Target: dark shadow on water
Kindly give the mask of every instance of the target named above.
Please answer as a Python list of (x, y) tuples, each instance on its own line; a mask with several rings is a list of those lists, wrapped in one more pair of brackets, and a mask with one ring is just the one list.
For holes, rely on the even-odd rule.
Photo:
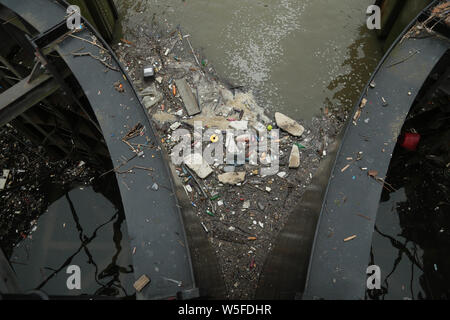
[(367, 291), (366, 298), (378, 300), (419, 299), (446, 300), (450, 298), (450, 218), (450, 144), (450, 97), (447, 89), (450, 83), (450, 55), (448, 52), (432, 73), (408, 117), (402, 130), (403, 133), (415, 131), (422, 136), (416, 151), (407, 151), (398, 144), (395, 150), (386, 181), (397, 191), (384, 190), (382, 196), (378, 212), (375, 231), (373, 238), (370, 265), (378, 265), (381, 269), (381, 290)]
[[(54, 199), (48, 209), (37, 221), (34, 232), (20, 243), (14, 250), (10, 259), (11, 263), (17, 274), (21, 286), (24, 291), (35, 290), (41, 290), (51, 296), (77, 296), (81, 295), (104, 296), (118, 298), (135, 299), (134, 280), (131, 253), (124, 212), (114, 175), (110, 177), (112, 181), (108, 181), (92, 186), (77, 187), (66, 193), (57, 187), (48, 189), (49, 198)], [(67, 273), (67, 268), (72, 265), (80, 266), (81, 272), (81, 290), (69, 290), (67, 286), (67, 279), (72, 275)], [(56, 200), (58, 193), (60, 197)]]

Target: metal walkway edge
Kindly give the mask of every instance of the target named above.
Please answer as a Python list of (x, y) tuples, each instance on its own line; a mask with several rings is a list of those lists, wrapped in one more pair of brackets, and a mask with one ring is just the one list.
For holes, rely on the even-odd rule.
[[(171, 176), (166, 162), (145, 110), (131, 83), (122, 67), (108, 46), (85, 20), (85, 28), (75, 36), (90, 40), (94, 34), (104, 48), (108, 49), (112, 57), (112, 65), (120, 71), (109, 70), (105, 73), (105, 66), (90, 56), (76, 57), (70, 53), (82, 49), (97, 56), (101, 55), (98, 47), (76, 38), (66, 37), (60, 42), (56, 50), (69, 66), (85, 93), (96, 115), (109, 150), (114, 167), (122, 164), (125, 159), (133, 159), (119, 169), (124, 172), (137, 167), (153, 168), (154, 172), (150, 176), (148, 171), (135, 170), (134, 174), (116, 174), (124, 206), (132, 250), (136, 248), (133, 257), (134, 273), (136, 280), (146, 274), (152, 282), (136, 295), (138, 299), (164, 299), (177, 297), (183, 299), (196, 298), (199, 294), (195, 280), (182, 216), (177, 201)], [(1, 0), (0, 3), (12, 10), (41, 34), (65, 21), (66, 11), (62, 1), (38, 0)], [(146, 157), (136, 157), (129, 147), (121, 141), (122, 137), (139, 122), (146, 128), (145, 135), (135, 138), (132, 142), (155, 147), (144, 152)], [(121, 82), (125, 91), (121, 93), (114, 88), (114, 83)], [(152, 183), (156, 183), (160, 186), (158, 191), (151, 190)]]
[[(376, 170), (379, 177), (385, 177), (401, 130), (406, 117), (420, 90), (433, 68), (450, 48), (450, 42), (435, 37), (411, 38), (400, 43), (403, 33), (386, 54), (375, 71), (356, 106), (352, 117), (360, 107), (363, 98), (368, 100), (357, 121), (356, 126), (350, 122), (337, 139), (296, 209), (291, 214), (285, 227), (280, 233), (262, 271), (256, 297), (258, 299), (318, 299), (343, 300), (364, 299), (367, 279), (366, 270), (368, 266), (373, 232), (383, 185), (368, 176), (368, 172), (360, 169)], [(348, 158), (356, 159), (361, 151), (362, 159), (352, 165)], [(355, 235), (355, 240), (344, 242), (344, 240)], [(368, 86), (373, 80), (376, 84), (375, 89)], [(410, 29), (416, 22), (419, 17), (410, 24), (406, 30)], [(358, 214), (362, 214), (371, 220), (361, 218)], [(387, 101), (388, 105), (384, 107), (383, 98)]]
[[(421, 88), (435, 66), (450, 48), (450, 41), (436, 37), (406, 38), (402, 41), (401, 35), (371, 80), (376, 83), (376, 87), (372, 89), (368, 86), (355, 109), (355, 114), (363, 99), (367, 99), (367, 103), (355, 125), (349, 124), (344, 137), (328, 187), (319, 220), (305, 288), (304, 299), (363, 299), (365, 295), (367, 278), (366, 270), (369, 262), (372, 239), (383, 183), (378, 182), (360, 168), (377, 171), (379, 177), (386, 177), (392, 155), (405, 120)], [(349, 164), (348, 157), (356, 158), (360, 152), (362, 160), (351, 165), (347, 170), (342, 170)], [(346, 242), (343, 240), (356, 235), (354, 240)], [(367, 216), (370, 220), (362, 218), (358, 214)], [(345, 196), (347, 201), (341, 201)]]

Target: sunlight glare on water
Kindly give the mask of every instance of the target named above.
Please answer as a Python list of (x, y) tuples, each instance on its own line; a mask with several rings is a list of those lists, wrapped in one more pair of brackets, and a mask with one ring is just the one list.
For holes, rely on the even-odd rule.
[(123, 19), (124, 32), (138, 25), (150, 24), (153, 18), (171, 28), (180, 25), (185, 33), (189, 33), (194, 47), (200, 50), (214, 66), (219, 75), (235, 85), (244, 85), (255, 93), (260, 104), (272, 112), (280, 111), (299, 119), (310, 120), (312, 116), (317, 115), (323, 107), (351, 108), (381, 56), (375, 33), (366, 29), (366, 10), (373, 0), (342, 0), (338, 1), (320, 0), (311, 1), (307, 0), (232, 0), (222, 1), (200, 0), (148, 0), (132, 1), (116, 1)]

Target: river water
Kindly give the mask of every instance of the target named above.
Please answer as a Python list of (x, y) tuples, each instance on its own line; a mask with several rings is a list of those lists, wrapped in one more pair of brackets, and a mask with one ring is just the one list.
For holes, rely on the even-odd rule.
[[(32, 234), (15, 247), (10, 260), (18, 277), (21, 288), (24, 292), (39, 289), (52, 296), (78, 296), (82, 295), (105, 296), (119, 298), (133, 298), (134, 290), (132, 285), (134, 281), (131, 255), (132, 256), (124, 213), (115, 207), (103, 194), (95, 192), (91, 186), (75, 188), (50, 205), (48, 209), (35, 223)], [(67, 268), (71, 266), (79, 266), (80, 286), (75, 288), (67, 286), (68, 280), (74, 272)]]
[[(280, 111), (298, 119), (309, 120), (326, 107), (338, 110), (348, 109), (353, 106), (382, 55), (381, 46), (374, 33), (365, 27), (366, 9), (373, 0), (201, 0), (116, 0), (122, 20), (123, 34), (157, 20), (171, 30), (180, 24), (185, 34), (190, 34), (193, 46), (203, 54), (215, 68), (219, 75), (235, 85), (244, 85), (253, 91), (262, 105), (272, 112)], [(89, 294), (123, 298), (133, 296), (132, 254), (123, 213), (103, 195), (94, 191), (91, 187), (76, 188), (53, 203), (36, 223), (37, 227), (32, 236), (25, 239), (14, 250), (11, 260), (24, 291), (38, 288), (54, 295), (72, 295)], [(436, 284), (444, 278), (445, 263), (438, 259), (441, 254), (434, 254), (424, 263), (417, 263), (416, 256), (423, 256), (426, 248), (408, 240), (403, 245), (400, 204), (408, 202), (405, 189), (399, 189), (389, 200), (381, 203), (377, 223), (378, 228), (374, 235), (373, 260), (385, 270), (395, 269), (383, 278), (384, 291), (378, 296), (370, 298), (418, 299), (433, 293), (444, 296)], [(82, 289), (74, 291), (67, 289), (68, 265), (79, 265), (83, 271)], [(400, 253), (415, 252), (404, 259), (399, 259)]]
[(184, 34), (190, 34), (193, 46), (203, 54), (214, 67), (219, 75), (235, 85), (242, 85), (252, 90), (256, 95), (260, 104), (271, 112), (280, 111), (298, 119), (309, 120), (324, 107), (338, 110), (352, 107), (373, 70), (381, 57), (380, 45), (374, 32), (366, 29), (366, 9), (374, 0), (342, 0), (338, 1), (322, 0), (228, 0), (224, 1), (212, 0), (125, 0), (116, 2), (121, 15), (124, 34), (135, 27), (149, 25), (155, 20), (170, 30), (180, 24)]

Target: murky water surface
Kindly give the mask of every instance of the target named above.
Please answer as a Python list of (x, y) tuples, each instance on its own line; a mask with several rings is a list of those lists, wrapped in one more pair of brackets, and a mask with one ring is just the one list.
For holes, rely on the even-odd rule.
[[(134, 292), (133, 284), (134, 280), (127, 227), (123, 213), (119, 210), (103, 195), (94, 191), (91, 187), (82, 187), (73, 190), (54, 202), (35, 224), (35, 231), (15, 248), (10, 260), (18, 277), (20, 285), (24, 291), (39, 289), (50, 295), (72, 296), (84, 294), (122, 298), (132, 296)], [(81, 290), (68, 290), (67, 281), (71, 274), (67, 274), (67, 268), (72, 265), (79, 266), (81, 271)]]
[(424, 278), (424, 273), (419, 262), (424, 253), (420, 246), (402, 236), (403, 231), (400, 219), (401, 209), (408, 200), (404, 188), (390, 194), (389, 201), (381, 202), (377, 217), (377, 228), (373, 238), (373, 249), (372, 254), (375, 262), (382, 270), (383, 287), (385, 290), (383, 298), (388, 299), (413, 299), (419, 296), (425, 296), (419, 280)]
[[(388, 300), (397, 299), (418, 300), (423, 299), (448, 300), (450, 296), (450, 277), (448, 271), (450, 267), (449, 251), (450, 241), (450, 182), (449, 157), (447, 145), (442, 138), (449, 134), (448, 108), (427, 109), (420, 103), (414, 106), (403, 129), (407, 131), (414, 126), (421, 136), (421, 140), (416, 151), (408, 151), (399, 146), (395, 149), (387, 176), (387, 182), (383, 191), (377, 215), (375, 231), (373, 235), (371, 254), (369, 265), (379, 265), (381, 272), (381, 284), (379, 290), (368, 290), (367, 295), (368, 299), (383, 299)], [(438, 89), (433, 98), (423, 103), (429, 106), (448, 105), (448, 95)]]
[(255, 92), (261, 105), (273, 112), (280, 111), (297, 118), (308, 120), (320, 112), (322, 107), (352, 107), (381, 56), (380, 46), (374, 33), (368, 30), (365, 25), (365, 11), (374, 0), (257, 0), (228, 0), (224, 1), (212, 0), (125, 0), (116, 2), (123, 19), (124, 33), (138, 26), (149, 25), (154, 21), (162, 23), (170, 29), (180, 24), (184, 32), (192, 36), (191, 41), (214, 66), (220, 75), (234, 84), (247, 86)]
[[(368, 299), (398, 300), (441, 299), (447, 300), (449, 296), (450, 281), (447, 272), (450, 262), (448, 258), (448, 217), (440, 212), (438, 199), (432, 198), (425, 200), (418, 200), (418, 196), (426, 192), (422, 189), (419, 195), (412, 190), (412, 183), (390, 194), (385, 193), (384, 198), (380, 204), (377, 217), (376, 227), (373, 238), (370, 264), (375, 264), (381, 268), (381, 290), (368, 291)], [(427, 186), (432, 190), (439, 192), (438, 185)], [(419, 201), (423, 205), (416, 205)]]

